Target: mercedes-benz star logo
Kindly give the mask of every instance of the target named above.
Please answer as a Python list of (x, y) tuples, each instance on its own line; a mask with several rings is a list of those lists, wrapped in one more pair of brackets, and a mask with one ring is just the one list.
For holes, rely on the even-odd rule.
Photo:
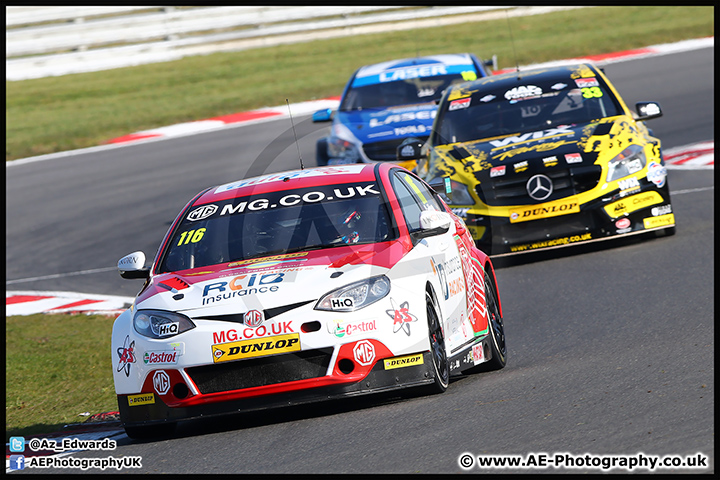
[(553, 192), (553, 185), (550, 178), (542, 174), (538, 174), (531, 177), (526, 184), (527, 193), (535, 200), (540, 201), (547, 199)]

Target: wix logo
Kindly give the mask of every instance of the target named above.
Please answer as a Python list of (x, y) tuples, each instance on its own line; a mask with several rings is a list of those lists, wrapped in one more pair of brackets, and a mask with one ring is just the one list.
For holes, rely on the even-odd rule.
[(504, 147), (516, 143), (518, 143), (532, 139), (534, 140), (546, 137), (558, 135), (575, 135), (573, 130), (564, 128), (561, 126), (551, 129), (526, 133), (519, 136), (511, 136), (501, 139), (488, 142), (495, 147)]

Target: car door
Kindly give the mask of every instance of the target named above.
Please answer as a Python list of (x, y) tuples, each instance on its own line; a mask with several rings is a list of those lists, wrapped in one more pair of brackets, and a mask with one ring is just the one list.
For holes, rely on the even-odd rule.
[[(435, 291), (441, 312), (440, 311), (449, 355), (456, 349), (473, 339), (473, 328), (470, 321), (467, 297), (468, 274), (472, 280), (471, 266), (461, 253), (461, 249), (466, 249), (461, 239), (458, 235), (457, 224), (453, 223), (446, 233), (423, 238), (407, 257), (420, 265), (431, 266), (438, 280), (439, 290)], [(391, 181), (407, 225), (411, 232), (420, 229), (420, 213), (426, 210), (445, 211), (436, 195), (426, 184), (413, 174), (404, 170), (396, 169), (391, 176)]]

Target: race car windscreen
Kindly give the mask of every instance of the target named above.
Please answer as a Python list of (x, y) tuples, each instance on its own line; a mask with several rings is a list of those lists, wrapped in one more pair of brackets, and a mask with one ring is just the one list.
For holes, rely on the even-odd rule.
[(254, 196), (237, 198), (190, 208), (165, 248), (162, 262), (157, 272), (164, 273), (266, 256), (348, 245), (375, 243), (391, 239), (392, 225), (380, 190), (375, 183), (333, 185), (277, 192)]
[(338, 110), (347, 111), (369, 109), (384, 109), (390, 107), (433, 102), (439, 99), (446, 88), (451, 85), (465, 81), (461, 74), (448, 74), (399, 80), (351, 87), (345, 96)]
[(471, 92), (466, 96), (445, 102), (444, 107), (439, 113), (438, 128), (432, 141), (434, 145), (471, 141), (480, 139), (519, 133), (544, 130), (554, 126), (580, 124), (601, 118), (618, 115), (622, 112), (612, 93), (599, 78), (572, 79), (543, 83), (528, 81), (511, 88), (496, 89), (492, 86)]

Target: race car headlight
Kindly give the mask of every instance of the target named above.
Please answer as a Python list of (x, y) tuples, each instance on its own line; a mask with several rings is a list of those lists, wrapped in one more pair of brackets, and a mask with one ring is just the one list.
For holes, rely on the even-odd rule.
[(638, 145), (630, 145), (619, 154), (609, 161), (608, 168), (607, 183), (635, 173), (643, 169), (646, 163), (644, 148)]
[(372, 304), (385, 297), (390, 292), (390, 280), (385, 275), (381, 275), (350, 284), (330, 292), (324, 296), (319, 300), (314, 308), (317, 310), (334, 311), (344, 311), (346, 312), (358, 310)]
[[(469, 192), (468, 186), (462, 183), (450, 179), (451, 191), (450, 197), (443, 193), (438, 193), (448, 205), (474, 205), (475, 202)], [(444, 178), (436, 177), (428, 183), (431, 184), (443, 182)]]
[(133, 320), (134, 327), (137, 333), (150, 338), (159, 339), (169, 338), (189, 330), (195, 328), (195, 324), (186, 316), (172, 312), (157, 310), (138, 310), (135, 314)]
[(347, 140), (334, 136), (329, 138), (327, 143), (328, 151), (328, 156), (332, 158), (342, 159), (343, 163), (356, 163), (360, 158), (359, 150), (357, 145)]

